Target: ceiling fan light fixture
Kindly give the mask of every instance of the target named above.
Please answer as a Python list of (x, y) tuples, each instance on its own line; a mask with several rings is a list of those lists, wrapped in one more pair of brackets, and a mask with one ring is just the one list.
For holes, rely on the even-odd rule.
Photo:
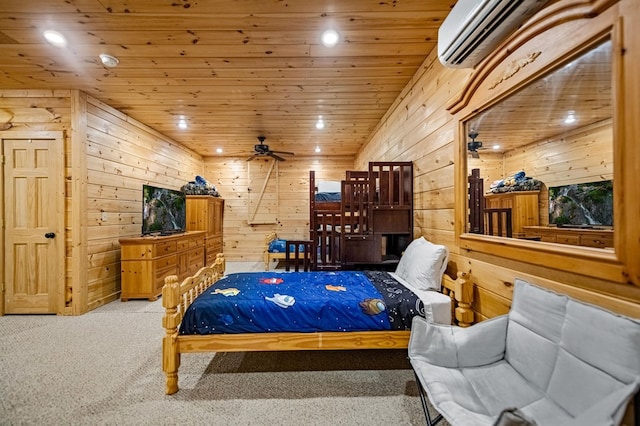
[(321, 40), (322, 44), (326, 47), (334, 47), (339, 42), (340, 38), (338, 32), (332, 29), (327, 29), (329, 30), (324, 31), (321, 36)]
[(102, 63), (105, 67), (112, 68), (116, 67), (119, 63), (119, 59), (117, 57), (104, 53), (103, 53), (99, 55), (99, 57)]

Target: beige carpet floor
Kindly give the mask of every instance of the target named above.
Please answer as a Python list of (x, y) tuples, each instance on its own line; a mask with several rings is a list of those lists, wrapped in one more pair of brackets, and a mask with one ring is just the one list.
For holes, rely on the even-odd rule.
[[(164, 394), (164, 377), (161, 370), (162, 301), (131, 300), (125, 303), (116, 301), (78, 317), (18, 315), (0, 317), (0, 425), (265, 425), (421, 425), (425, 423), (414, 378), (403, 350), (183, 354), (179, 375), (180, 392), (170, 397)], [(228, 263), (227, 271), (260, 270), (261, 264)]]

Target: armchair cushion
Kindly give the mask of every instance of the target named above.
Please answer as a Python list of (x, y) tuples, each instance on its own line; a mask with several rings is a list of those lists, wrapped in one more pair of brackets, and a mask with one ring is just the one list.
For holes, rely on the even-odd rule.
[(466, 329), (430, 324), (422, 319), (414, 320), (409, 345), (409, 357), (420, 383), (433, 405), (451, 425), (494, 425), (505, 409), (515, 408), (537, 425), (619, 425), (628, 402), (640, 387), (640, 322), (532, 285), (517, 279), (510, 314), (482, 322)]
[(508, 316), (501, 316), (477, 324), (468, 328), (431, 323), (420, 317), (414, 317), (412, 324), (409, 348), (409, 356), (416, 359), (420, 359), (435, 365), (453, 368), (480, 366), (497, 362), (504, 357)]

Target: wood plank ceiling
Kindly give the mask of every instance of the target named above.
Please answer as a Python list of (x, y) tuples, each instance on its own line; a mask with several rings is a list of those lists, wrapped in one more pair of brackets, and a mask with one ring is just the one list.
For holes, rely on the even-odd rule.
[[(221, 147), (226, 155), (250, 155), (259, 135), (264, 135), (272, 150), (291, 151), (300, 156), (314, 155), (315, 146), (321, 146), (323, 156), (354, 155), (436, 44), (438, 28), (456, 0), (21, 0), (0, 2), (0, 89), (79, 89), (161, 132), (204, 156), (217, 155), (216, 149)], [(337, 46), (328, 49), (320, 43), (320, 34), (329, 27), (337, 30), (341, 38)], [(56, 30), (69, 40), (65, 48), (53, 47), (43, 37), (44, 30)], [(106, 68), (99, 60), (101, 52), (116, 56), (120, 62), (116, 68)], [(326, 127), (320, 130), (314, 127), (320, 115)], [(177, 128), (181, 116), (186, 121), (187, 129)]]

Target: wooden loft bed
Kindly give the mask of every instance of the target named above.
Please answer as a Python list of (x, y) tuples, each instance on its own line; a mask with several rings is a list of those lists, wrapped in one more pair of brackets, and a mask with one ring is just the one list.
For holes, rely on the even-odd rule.
[(335, 201), (319, 201), (315, 171), (310, 171), (310, 239), (313, 245), (312, 249), (317, 255), (313, 266), (315, 270), (325, 270), (351, 268), (360, 265), (371, 265), (397, 262), (402, 252), (413, 238), (413, 166), (411, 162), (370, 162), (366, 171), (347, 171), (341, 185), (340, 199)]
[[(165, 310), (162, 323), (165, 333), (162, 343), (162, 367), (166, 377), (166, 394), (175, 394), (178, 390), (178, 372), (182, 353), (211, 352), (282, 351), (315, 350), (397, 349), (408, 348), (410, 330), (357, 331), (341, 332), (278, 332), (194, 335), (180, 334), (179, 329), (184, 314), (191, 303), (224, 276), (225, 262), (223, 254), (219, 254), (214, 264), (201, 269), (194, 275), (180, 282), (176, 276), (166, 276), (162, 294), (162, 303)], [(474, 323), (474, 314), (471, 308), (473, 293), (473, 286), (466, 273), (458, 272), (456, 280), (444, 273), (442, 281), (442, 292), (451, 299), (451, 318), (455, 324), (465, 327)]]

